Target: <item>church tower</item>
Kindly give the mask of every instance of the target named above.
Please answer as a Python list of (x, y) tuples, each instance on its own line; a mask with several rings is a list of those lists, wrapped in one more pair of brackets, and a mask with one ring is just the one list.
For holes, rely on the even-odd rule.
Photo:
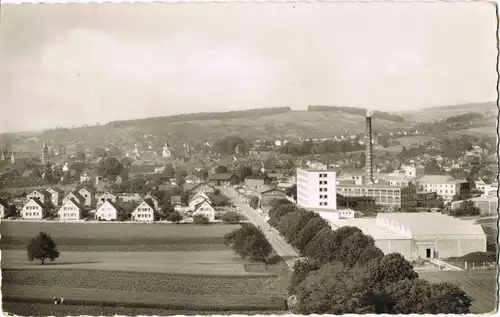
[(48, 147), (46, 141), (44, 141), (43, 144), (41, 160), (42, 164), (45, 164), (47, 161), (49, 157), (49, 152)]
[(165, 145), (164, 145), (162, 154), (163, 158), (169, 158), (171, 155), (172, 154), (169, 148), (168, 143), (169, 142), (165, 142)]

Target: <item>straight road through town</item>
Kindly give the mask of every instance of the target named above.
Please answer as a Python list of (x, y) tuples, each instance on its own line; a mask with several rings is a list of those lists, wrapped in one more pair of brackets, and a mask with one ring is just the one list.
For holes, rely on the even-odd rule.
[(257, 227), (260, 227), (263, 232), (270, 243), (279, 256), (285, 261), (288, 266), (292, 269), (296, 260), (300, 258), (300, 255), (279, 235), (275, 229), (270, 226), (264, 216), (261, 215), (247, 204), (242, 201), (242, 199), (234, 188), (222, 188), (225, 194), (231, 199), (235, 206), (239, 207), (244, 215)]

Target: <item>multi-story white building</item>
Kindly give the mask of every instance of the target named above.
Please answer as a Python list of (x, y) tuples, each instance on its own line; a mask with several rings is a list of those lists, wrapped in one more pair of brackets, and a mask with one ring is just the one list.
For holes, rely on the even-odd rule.
[(434, 175), (426, 175), (417, 179), (417, 182), (419, 191), (430, 192), (435, 192), (444, 199), (443, 200), (448, 202), (452, 200), (455, 195), (460, 193), (464, 191), (468, 191), (468, 182), (465, 180), (457, 180), (450, 176)]
[(396, 210), (402, 208), (416, 207), (416, 187), (411, 185), (403, 186), (394, 186), (387, 184), (375, 184), (357, 185), (352, 183), (350, 184), (338, 184), (336, 189), (338, 194), (345, 197), (371, 197), (375, 199), (375, 204), (381, 206), (387, 207)]
[(301, 207), (311, 209), (337, 209), (336, 188), (336, 171), (324, 169), (308, 169), (298, 168), (296, 180), (297, 188), (297, 204)]

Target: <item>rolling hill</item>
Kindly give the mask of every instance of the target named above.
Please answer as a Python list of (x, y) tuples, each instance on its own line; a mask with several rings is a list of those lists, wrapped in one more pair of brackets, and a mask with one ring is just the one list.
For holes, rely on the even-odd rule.
[(483, 114), (486, 117), (497, 116), (498, 112), (497, 101), (489, 101), (491, 102), (473, 103), (456, 105), (433, 107), (426, 108), (416, 111), (397, 112), (397, 114), (403, 117), (406, 121), (419, 122), (430, 122), (443, 120), (449, 117), (461, 115), (465, 113), (475, 112)]
[[(88, 126), (69, 129), (65, 128), (47, 130), (39, 134), (26, 135), (14, 134), (2, 135), (1, 139), (9, 139), (27, 151), (39, 151), (43, 139), (48, 140), (50, 144), (61, 143), (85, 148), (100, 147), (110, 144), (120, 147), (129, 147), (135, 144), (149, 144), (158, 149), (167, 140), (174, 148), (188, 142), (192, 144), (201, 144), (206, 141), (215, 141), (228, 136), (238, 136), (248, 140), (261, 139), (282, 139), (286, 137), (329, 137), (343, 133), (352, 134), (362, 133), (365, 129), (365, 110), (360, 108), (342, 107), (310, 106), (307, 111), (293, 111), (288, 107), (263, 108), (240, 111), (186, 114), (180, 115), (111, 122), (100, 126)], [(418, 122), (438, 121), (472, 112), (486, 114), (480, 122), (467, 128), (492, 127), (496, 124), (497, 107), (494, 102), (443, 107), (435, 107), (412, 112), (401, 112), (396, 115), (384, 112), (375, 112), (373, 116), (373, 126), (374, 132), (382, 131), (386, 132), (416, 126)]]

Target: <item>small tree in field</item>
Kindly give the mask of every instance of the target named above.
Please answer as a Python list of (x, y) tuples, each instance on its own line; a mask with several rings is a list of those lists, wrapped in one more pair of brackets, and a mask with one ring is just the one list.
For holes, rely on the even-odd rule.
[(32, 261), (36, 259), (42, 260), (41, 261), (42, 266), (47, 258), (53, 261), (61, 255), (57, 248), (56, 244), (50, 236), (50, 235), (44, 232), (40, 232), (38, 235), (31, 239), (30, 243), (28, 244), (27, 249), (28, 260)]

